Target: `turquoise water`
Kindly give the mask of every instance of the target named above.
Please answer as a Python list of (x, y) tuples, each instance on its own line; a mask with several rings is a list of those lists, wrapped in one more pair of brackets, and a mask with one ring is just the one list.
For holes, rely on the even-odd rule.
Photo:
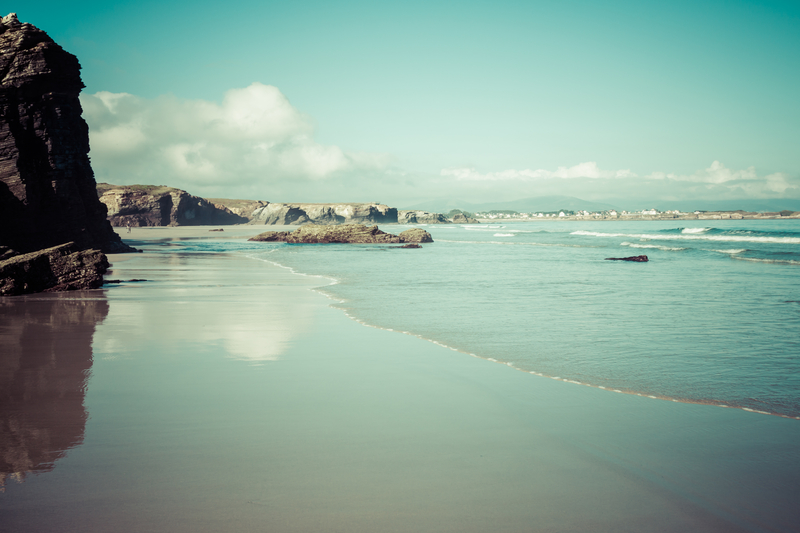
[[(321, 288), (352, 316), (374, 326), (408, 332), (483, 358), (494, 359), (526, 371), (605, 388), (684, 401), (719, 404), (796, 417), (800, 414), (800, 224), (795, 221), (715, 221), (601, 222), (543, 222), (473, 225), (427, 225), (436, 242), (415, 251), (390, 246), (185, 243), (185, 249), (234, 251), (272, 261), (304, 273), (326, 276), (336, 282)], [(649, 263), (605, 261), (606, 257), (621, 257), (648, 254)], [(384, 230), (397, 233), (405, 226), (385, 226)]]

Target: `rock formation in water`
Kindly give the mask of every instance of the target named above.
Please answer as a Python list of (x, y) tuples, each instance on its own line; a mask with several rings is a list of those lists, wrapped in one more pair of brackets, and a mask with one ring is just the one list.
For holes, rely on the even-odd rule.
[(95, 179), (90, 165), (88, 127), (81, 115), (82, 111), (78, 96), (83, 87), (77, 58), (65, 51), (44, 32), (27, 23), (21, 24), (13, 13), (0, 20), (0, 245), (8, 246), (19, 252), (29, 252), (73, 241), (79, 249), (95, 248), (107, 252), (134, 251), (121, 241), (106, 219), (106, 208), (97, 198)]
[(386, 205), (373, 203), (353, 204), (304, 204), (271, 203), (257, 209), (250, 215), (251, 223), (270, 225), (297, 225), (309, 223), (320, 225), (329, 225), (357, 223), (385, 224), (398, 222), (397, 210)]
[(397, 222), (401, 224), (447, 224), (451, 223), (443, 214), (427, 212), (428, 211), (415, 210), (417, 211), (398, 211)]
[(248, 218), (236, 214), (225, 207), (196, 196), (191, 195), (185, 191), (171, 187), (143, 185), (121, 186), (102, 183), (97, 185), (97, 193), (101, 201), (108, 208), (108, 219), (113, 226), (173, 226), (196, 225), (226, 225), (248, 223)]
[(638, 262), (648, 262), (649, 260), (647, 256), (645, 255), (641, 255), (639, 256), (634, 256), (622, 258), (605, 258), (605, 260), (623, 261)]
[(0, 261), (0, 296), (8, 296), (39, 292), (49, 292), (100, 288), (103, 283), (103, 277), (109, 266), (106, 256), (98, 250), (82, 250), (74, 243), (67, 243), (62, 245), (25, 254), (16, 255)]
[(478, 220), (471, 217), (468, 217), (462, 213), (457, 213), (453, 216), (452, 221), (453, 223), (466, 224), (479, 224)]
[(248, 240), (253, 241), (299, 243), (379, 243), (383, 244), (396, 243), (410, 243), (433, 242), (431, 235), (427, 232), (417, 228), (405, 231), (397, 235), (389, 234), (379, 230), (377, 226), (368, 227), (360, 224), (348, 224), (333, 226), (307, 224), (294, 231), (290, 232), (265, 232)]

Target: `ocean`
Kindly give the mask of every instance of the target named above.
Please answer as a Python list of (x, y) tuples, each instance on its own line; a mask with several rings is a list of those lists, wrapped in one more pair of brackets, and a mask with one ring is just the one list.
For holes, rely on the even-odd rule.
[[(226, 251), (273, 262), (304, 274), (323, 276), (319, 289), (334, 300), (332, 304), (367, 325), (409, 333), (471, 355), (568, 382), (663, 399), (728, 406), (800, 419), (800, 227), (796, 221), (678, 221), (594, 222), (542, 221), (471, 225), (424, 225), (436, 241), (414, 250), (372, 245), (303, 245), (194, 241), (187, 249)], [(647, 254), (648, 263), (609, 261), (605, 258)], [(397, 233), (406, 226), (384, 226), (385, 231)]]

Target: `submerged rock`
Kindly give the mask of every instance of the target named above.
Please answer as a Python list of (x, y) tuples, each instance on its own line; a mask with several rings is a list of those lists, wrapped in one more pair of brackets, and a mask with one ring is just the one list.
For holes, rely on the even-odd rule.
[(100, 287), (103, 283), (103, 276), (109, 266), (106, 256), (98, 250), (80, 250), (75, 243), (70, 242), (62, 245), (12, 257), (0, 262), (0, 295), (19, 295), (28, 293), (91, 289)]
[(361, 224), (347, 224), (335, 226), (330, 226), (307, 224), (292, 232), (265, 232), (249, 239), (251, 241), (299, 243), (405, 243), (433, 242), (432, 238), (429, 233), (418, 228), (402, 232), (399, 236), (383, 232), (376, 226), (368, 227)]
[(648, 262), (649, 260), (647, 256), (645, 255), (641, 255), (639, 256), (634, 256), (622, 258), (605, 258), (605, 260), (623, 261), (638, 262)]

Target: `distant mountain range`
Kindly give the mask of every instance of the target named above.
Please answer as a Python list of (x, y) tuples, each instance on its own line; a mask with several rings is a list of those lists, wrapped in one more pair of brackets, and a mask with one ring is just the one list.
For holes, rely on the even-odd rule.
[(552, 212), (560, 210), (568, 210), (572, 211), (585, 210), (590, 212), (625, 209), (631, 211), (653, 208), (663, 211), (677, 209), (684, 212), (703, 211), (730, 211), (741, 210), (755, 212), (775, 212), (783, 210), (800, 211), (800, 199), (761, 199), (715, 200), (646, 201), (625, 199), (614, 203), (593, 202), (570, 196), (543, 196), (503, 202), (472, 203), (455, 199), (439, 199), (431, 200), (406, 208), (416, 210), (423, 210), (433, 212), (446, 213), (453, 209), (459, 209), (470, 212), (484, 212), (494, 210), (510, 210), (520, 212)]

